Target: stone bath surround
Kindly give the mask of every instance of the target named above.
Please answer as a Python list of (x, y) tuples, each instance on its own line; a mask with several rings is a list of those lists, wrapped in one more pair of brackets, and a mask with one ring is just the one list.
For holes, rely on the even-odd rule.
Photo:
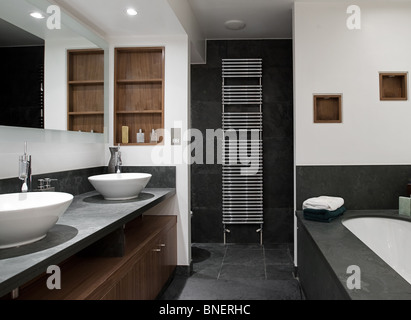
[[(341, 299), (364, 300), (388, 300), (411, 299), (411, 285), (367, 246), (342, 224), (342, 220), (354, 217), (385, 217), (406, 220), (411, 223), (411, 218), (398, 215), (398, 210), (347, 210), (343, 215), (328, 223), (305, 220), (302, 211), (297, 211), (296, 215), (298, 223), (298, 272), (301, 284), (306, 294), (308, 299)], [(351, 274), (347, 272), (347, 268), (352, 265), (357, 265), (361, 271), (361, 289), (349, 289), (346, 282)]]

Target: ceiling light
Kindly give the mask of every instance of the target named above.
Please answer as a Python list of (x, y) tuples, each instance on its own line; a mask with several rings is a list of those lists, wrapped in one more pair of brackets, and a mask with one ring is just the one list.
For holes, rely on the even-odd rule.
[(131, 16), (133, 16), (137, 15), (137, 11), (135, 9), (131, 8), (130, 8), (128, 9), (127, 10), (127, 14)]
[(240, 20), (229, 20), (225, 22), (225, 27), (230, 30), (239, 30), (244, 29), (246, 25), (244, 21)]
[(32, 16), (33, 18), (40, 19), (44, 19), (44, 16), (39, 12), (33, 12), (29, 15)]

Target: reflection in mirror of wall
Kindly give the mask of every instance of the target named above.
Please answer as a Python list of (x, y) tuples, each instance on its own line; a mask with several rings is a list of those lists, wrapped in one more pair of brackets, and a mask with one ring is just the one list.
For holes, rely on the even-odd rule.
[(1, 114), (0, 121), (0, 125), (35, 128), (44, 128), (44, 98), (43, 94), (44, 82), (44, 40), (29, 33), (1, 19), (0, 20), (0, 68), (1, 72), (0, 83), (0, 95), (1, 99), (0, 106)]
[[(50, 5), (55, 4), (53, 0), (0, 0), (0, 18), (5, 22), (0, 24), (0, 37), (8, 40), (7, 46), (9, 51), (11, 47), (24, 48), (22, 43), (15, 44), (17, 36), (10, 34), (10, 30), (23, 30), (24, 34), (23, 38), (38, 41), (24, 46), (32, 51), (19, 58), (14, 52), (6, 54), (6, 51), (0, 52), (2, 79), (0, 85), (4, 90), (0, 92), (0, 136), (5, 134), (5, 126), (21, 128), (42, 128), (50, 132), (58, 130), (93, 133), (103, 133), (108, 126), (108, 120), (106, 114), (108, 107), (108, 97), (105, 93), (108, 87), (107, 83), (108, 73), (108, 45), (102, 37), (67, 13), (64, 7), (60, 7), (61, 11), (61, 21), (60, 28), (48, 28), (48, 22), (50, 14), (46, 13)], [(100, 50), (98, 81), (94, 76), (89, 83), (69, 82), (68, 65), (68, 52), (75, 50), (86, 50)], [(17, 69), (23, 69), (28, 73), (30, 68), (22, 65), (36, 57), (36, 70), (40, 69), (39, 74), (21, 75), (17, 73)], [(29, 14), (35, 11), (43, 13), (44, 19), (35, 19)], [(34, 89), (29, 89), (25, 81), (31, 78), (35, 78)], [(19, 96), (5, 98), (5, 92), (9, 94), (13, 92)], [(27, 109), (26, 104), (30, 106), (35, 105), (39, 113), (34, 114), (34, 108)], [(79, 66), (87, 68), (95, 66), (86, 63)], [(85, 110), (84, 100), (92, 110)], [(74, 114), (79, 112), (87, 112), (83, 116)], [(5, 73), (5, 65), (9, 69), (7, 77)], [(74, 121), (74, 125), (70, 126), (70, 116)], [(43, 107), (37, 107), (38, 103), (43, 103)], [(43, 61), (43, 68), (37, 68)], [(72, 110), (74, 100), (76, 110)], [(98, 125), (94, 119), (98, 119)], [(15, 107), (16, 103), (20, 108)], [(24, 121), (27, 118), (30, 122)]]
[(68, 60), (68, 131), (79, 131), (100, 133), (104, 133), (104, 51), (97, 49), (87, 49), (85, 50), (68, 50), (67, 54)]

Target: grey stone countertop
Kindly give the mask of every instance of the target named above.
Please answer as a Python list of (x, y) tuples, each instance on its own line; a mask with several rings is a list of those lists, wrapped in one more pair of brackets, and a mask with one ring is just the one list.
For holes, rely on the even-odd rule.
[(112, 232), (141, 215), (149, 209), (176, 194), (175, 188), (145, 188), (137, 199), (121, 201), (108, 201), (95, 191), (75, 196), (72, 203), (53, 228), (49, 230), (45, 238), (37, 242), (19, 247), (6, 249), (0, 249), (0, 297), (1, 297), (46, 271), (50, 265), (56, 265)]
[[(394, 300), (411, 299), (411, 285), (352, 233), (342, 223), (343, 220), (355, 217), (385, 217), (411, 221), (410, 217), (403, 216), (398, 214), (398, 210), (347, 210), (343, 215), (328, 223), (306, 220), (303, 216), (303, 211), (297, 211), (296, 216), (312, 238), (323, 255), (326, 261), (335, 273), (350, 298), (354, 300)], [(356, 265), (360, 267), (361, 275), (361, 289), (348, 289), (347, 284), (347, 280), (351, 273), (347, 273), (347, 268), (351, 265)], [(404, 245), (410, 245), (404, 242)]]

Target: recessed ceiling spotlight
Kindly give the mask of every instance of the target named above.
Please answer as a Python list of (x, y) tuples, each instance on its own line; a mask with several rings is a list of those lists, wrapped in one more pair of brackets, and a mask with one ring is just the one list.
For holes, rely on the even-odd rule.
[(29, 15), (32, 16), (33, 18), (40, 19), (44, 19), (45, 17), (39, 12), (33, 12)]
[(131, 8), (130, 8), (128, 9), (127, 10), (127, 14), (131, 16), (133, 16), (137, 15), (137, 11), (135, 9)]
[(225, 27), (230, 30), (241, 30), (245, 28), (246, 24), (244, 21), (240, 20), (229, 20), (225, 22)]

